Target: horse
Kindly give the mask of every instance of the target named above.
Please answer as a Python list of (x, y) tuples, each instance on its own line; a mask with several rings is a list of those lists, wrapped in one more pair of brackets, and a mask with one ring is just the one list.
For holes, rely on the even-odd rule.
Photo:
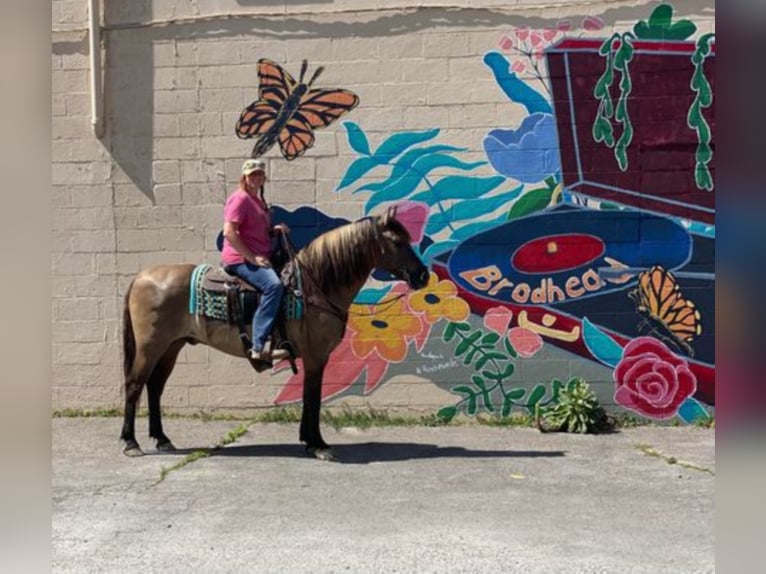
[[(323, 439), (320, 430), (321, 389), (324, 370), (331, 353), (344, 337), (350, 306), (374, 269), (387, 271), (416, 291), (428, 285), (429, 271), (412, 248), (409, 232), (396, 218), (395, 209), (389, 209), (386, 213), (362, 218), (319, 235), (294, 255), (294, 263), (303, 279), (302, 290), (303, 312), (300, 317), (285, 318), (283, 331), (297, 358), (302, 358), (303, 376), (303, 399), (298, 441), (305, 443), (307, 452), (319, 460), (337, 460), (329, 445)], [(125, 444), (123, 453), (129, 456), (140, 456), (144, 454), (135, 436), (135, 417), (137, 404), (145, 386), (147, 391), (149, 416), (149, 436), (155, 440), (158, 452), (174, 451), (175, 447), (163, 430), (161, 415), (161, 396), (181, 350), (186, 345), (203, 344), (233, 356), (246, 357), (237, 326), (228, 322), (190, 313), (189, 304), (194, 264), (166, 264), (143, 269), (133, 278), (124, 297), (123, 320), (124, 421), (120, 438)]]

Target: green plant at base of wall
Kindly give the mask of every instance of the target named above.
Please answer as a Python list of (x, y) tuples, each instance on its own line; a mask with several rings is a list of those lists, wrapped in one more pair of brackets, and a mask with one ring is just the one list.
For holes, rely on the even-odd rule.
[(557, 401), (549, 406), (545, 407), (538, 406), (536, 416), (538, 428), (544, 432), (555, 432), (559, 431), (584, 434), (589, 433), (603, 432), (611, 429), (613, 425), (598, 402), (595, 395), (588, 384), (582, 379), (576, 378), (571, 380), (567, 387), (560, 390)]

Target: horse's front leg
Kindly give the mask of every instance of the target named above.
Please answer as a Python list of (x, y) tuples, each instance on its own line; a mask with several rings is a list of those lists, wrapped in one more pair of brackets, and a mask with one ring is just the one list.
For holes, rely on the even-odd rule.
[(321, 460), (337, 460), (328, 444), (323, 440), (320, 430), (320, 414), (322, 381), (325, 364), (318, 366), (308, 366), (304, 365), (303, 406), (299, 437), (300, 441), (306, 443), (309, 454)]

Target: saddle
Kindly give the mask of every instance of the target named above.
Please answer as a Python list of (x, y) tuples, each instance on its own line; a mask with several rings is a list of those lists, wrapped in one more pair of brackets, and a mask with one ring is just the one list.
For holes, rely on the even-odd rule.
[[(266, 361), (250, 360), (248, 352), (252, 345), (245, 326), (250, 323), (260, 301), (261, 293), (259, 289), (241, 278), (227, 272), (222, 266), (216, 267), (202, 263), (195, 268), (192, 277), (190, 304), (190, 313), (224, 321), (231, 325), (237, 326), (245, 354), (257, 373), (267, 369), (272, 365)], [(285, 320), (300, 318), (303, 306), (296, 266), (290, 261), (276, 259), (273, 263), (286, 289), (272, 333), (272, 348), (282, 348), (288, 350), (288, 357), (293, 373), (297, 374), (296, 356), (293, 348), (286, 335)]]

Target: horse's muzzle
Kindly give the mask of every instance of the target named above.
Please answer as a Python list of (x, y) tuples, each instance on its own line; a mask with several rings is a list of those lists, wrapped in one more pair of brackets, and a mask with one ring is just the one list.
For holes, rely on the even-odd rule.
[(424, 267), (412, 278), (411, 283), (412, 288), (417, 290), (426, 287), (428, 284), (430, 275), (428, 269)]

